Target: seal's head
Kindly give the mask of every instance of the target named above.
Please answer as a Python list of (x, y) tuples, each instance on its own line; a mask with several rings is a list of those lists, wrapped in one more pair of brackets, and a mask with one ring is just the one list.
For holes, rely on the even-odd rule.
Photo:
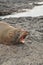
[(20, 33), (19, 37), (18, 35), (17, 43), (25, 43), (25, 40), (26, 36), (30, 33), (24, 30), (21, 30)]
[(8, 45), (17, 44), (26, 42), (25, 41), (25, 39), (28, 34), (28, 32), (24, 30), (19, 29), (16, 29), (12, 30), (8, 31), (8, 32), (3, 40), (4, 40), (4, 43)]

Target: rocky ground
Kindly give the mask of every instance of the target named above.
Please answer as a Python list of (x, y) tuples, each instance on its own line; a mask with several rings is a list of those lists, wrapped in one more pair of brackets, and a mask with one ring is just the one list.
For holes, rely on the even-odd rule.
[(24, 9), (30, 9), (34, 7), (35, 6), (35, 2), (39, 2), (43, 1), (43, 0), (0, 0), (0, 16), (3, 15), (7, 15), (12, 13), (13, 12), (21, 12), (23, 8)]
[[(15, 45), (14, 46), (12, 45), (12, 46), (6, 46), (6, 45), (0, 44), (0, 65), (43, 65), (43, 16), (42, 17), (35, 17), (35, 18), (32, 18), (32, 17), (27, 17), (25, 18), (24, 16), (23, 18), (9, 18), (9, 19), (4, 19), (4, 20), (0, 19), (1, 21), (5, 21), (15, 27), (22, 28), (30, 32), (30, 35), (27, 36), (26, 40), (24, 45), (20, 44), (20, 45)], [(31, 7), (30, 6), (28, 8), (30, 7), (30, 8), (34, 6), (31, 6)], [(1, 2), (2, 0), (0, 0)], [(4, 5), (4, 4), (1, 4)], [(4, 9), (4, 8), (1, 8)], [(28, 5), (26, 4), (28, 6)], [(23, 7), (23, 5), (22, 6)], [(23, 1), (24, 1), (24, 0)], [(3, 3), (3, 2), (2, 2)], [(17, 5), (17, 4), (16, 4)], [(24, 4), (25, 5), (25, 4)], [(13, 7), (13, 6), (12, 6)], [(0, 10), (1, 10), (1, 9)], [(9, 9), (8, 9), (9, 10)], [(17, 12), (17, 11), (16, 11)]]

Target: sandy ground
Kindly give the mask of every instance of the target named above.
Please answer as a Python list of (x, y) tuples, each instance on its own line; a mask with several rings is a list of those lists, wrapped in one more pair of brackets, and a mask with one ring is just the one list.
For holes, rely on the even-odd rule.
[(14, 45), (10, 46), (8, 46), (6, 45), (0, 44), (0, 65), (43, 65), (43, 15), (42, 17), (38, 17), (34, 18), (28, 17), (24, 18), (26, 17), (22, 18), (12, 18), (1, 20), (0, 18), (1, 21), (5, 21), (15, 27), (22, 28), (30, 32), (30, 36), (29, 34), (26, 39), (25, 44), (21, 45), (23, 44), (16, 45), (12, 46)]

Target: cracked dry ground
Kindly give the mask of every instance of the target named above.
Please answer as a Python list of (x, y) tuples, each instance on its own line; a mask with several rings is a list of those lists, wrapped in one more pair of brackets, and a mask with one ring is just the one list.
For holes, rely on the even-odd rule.
[[(0, 65), (43, 65), (43, 17), (34, 18), (28, 17), (26, 18), (20, 18), (16, 19), (18, 18), (13, 19), (15, 18), (11, 19), (12, 18), (8, 19), (4, 19), (4, 21), (5, 21), (13, 26), (18, 27), (24, 28), (25, 29), (30, 32), (30, 35), (27, 36), (25, 44), (23, 45), (19, 44), (21, 45), (8, 46), (1, 44), (0, 45)], [(30, 41), (29, 39), (30, 37)]]

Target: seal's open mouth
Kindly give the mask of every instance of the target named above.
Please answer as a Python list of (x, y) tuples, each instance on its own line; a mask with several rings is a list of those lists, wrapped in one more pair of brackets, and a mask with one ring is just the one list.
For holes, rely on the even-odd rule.
[(25, 42), (25, 39), (28, 34), (28, 32), (26, 30), (20, 37), (20, 42), (23, 43)]

